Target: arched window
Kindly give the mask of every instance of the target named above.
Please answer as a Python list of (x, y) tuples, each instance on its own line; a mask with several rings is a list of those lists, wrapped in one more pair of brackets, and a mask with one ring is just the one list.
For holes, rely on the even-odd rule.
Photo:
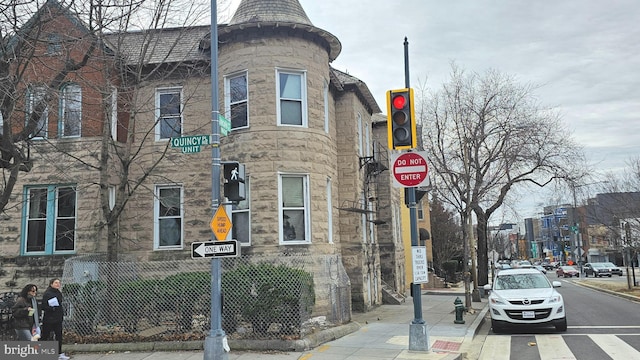
[(82, 101), (82, 92), (80, 86), (73, 83), (65, 85), (62, 89), (61, 104), (60, 108), (62, 112), (61, 116), (60, 133), (62, 137), (77, 137), (81, 135)]

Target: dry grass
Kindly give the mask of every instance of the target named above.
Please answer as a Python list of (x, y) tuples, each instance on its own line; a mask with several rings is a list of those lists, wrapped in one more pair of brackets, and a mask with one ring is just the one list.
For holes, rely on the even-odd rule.
[(588, 286), (594, 287), (627, 294), (636, 296), (640, 297), (640, 286), (632, 286), (630, 290), (627, 281), (621, 282), (614, 282), (595, 279), (585, 279), (581, 282)]

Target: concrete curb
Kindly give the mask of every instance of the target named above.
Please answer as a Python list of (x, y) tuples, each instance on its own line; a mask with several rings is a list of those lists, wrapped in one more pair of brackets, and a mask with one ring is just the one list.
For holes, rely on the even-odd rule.
[[(485, 303), (484, 307), (480, 311), (475, 319), (468, 329), (466, 333), (464, 338), (463, 343), (471, 344), (485, 320), (486, 315), (489, 310), (489, 306)], [(460, 350), (462, 350), (457, 354), (452, 354), (456, 356), (450, 360), (464, 360), (467, 356), (467, 352), (463, 350), (465, 350), (465, 346), (463, 345)], [(449, 360), (449, 358), (445, 358), (447, 359), (442, 360)]]
[(359, 330), (361, 326), (355, 322), (330, 328), (316, 332), (298, 340), (229, 340), (229, 344), (232, 349), (237, 350), (263, 351), (272, 350), (286, 352), (302, 352), (307, 351), (327, 342), (332, 341)]
[(204, 341), (171, 341), (167, 342), (148, 342), (126, 343), (109, 343), (87, 344), (63, 344), (63, 350), (67, 352), (80, 352), (84, 353), (99, 352), (124, 352), (128, 351), (133, 352), (173, 351), (186, 351), (203, 350)]
[(633, 295), (618, 292), (598, 287), (597, 286), (582, 282), (583, 281), (577, 281), (579, 282), (574, 282), (574, 284), (603, 292), (629, 300), (637, 302), (640, 302), (640, 297)]
[[(326, 329), (309, 335), (302, 339), (294, 340), (240, 340), (228, 339), (229, 344), (232, 349), (242, 351), (271, 351), (294, 352), (302, 352), (307, 351), (327, 342), (332, 341), (352, 333), (360, 329), (361, 325), (356, 322), (350, 322), (350, 323)], [(204, 341), (199, 340), (195, 341), (142, 342), (132, 343), (110, 343), (88, 344), (63, 344), (63, 351), (73, 353), (78, 352), (82, 353), (103, 352), (127, 352), (182, 351), (199, 351), (204, 350)]]
[(485, 304), (484, 308), (479, 313), (476, 318), (467, 331), (464, 341), (472, 341), (479, 329), (485, 321), (485, 317), (489, 309), (488, 304)]

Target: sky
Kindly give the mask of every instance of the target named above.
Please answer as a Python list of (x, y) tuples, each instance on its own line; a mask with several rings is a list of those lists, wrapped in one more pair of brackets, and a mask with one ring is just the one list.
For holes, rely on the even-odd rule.
[[(384, 96), (388, 89), (404, 88), (404, 38), (408, 37), (411, 87), (421, 84), (432, 90), (438, 90), (450, 77), (452, 62), (466, 71), (482, 73), (491, 69), (513, 76), (522, 84), (529, 83), (540, 86), (535, 93), (541, 103), (559, 111), (570, 136), (584, 149), (588, 162), (598, 173), (615, 172), (625, 168), (630, 157), (640, 156), (640, 6), (636, 0), (538, 0), (534, 1), (516, 0), (401, 0), (298, 0), (314, 25), (335, 35), (342, 42), (342, 52), (331, 65), (358, 78), (366, 83), (382, 110), (386, 107)], [(539, 194), (529, 194), (518, 216), (530, 217), (543, 210), (535, 207), (546, 203), (548, 194), (541, 190)], [(236, 8), (240, 1), (234, 0), (230, 9)]]

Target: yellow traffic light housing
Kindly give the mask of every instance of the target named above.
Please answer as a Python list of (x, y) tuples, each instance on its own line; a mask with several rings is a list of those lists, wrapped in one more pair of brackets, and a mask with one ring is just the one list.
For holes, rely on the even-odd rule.
[(392, 90), (387, 91), (387, 113), (388, 147), (395, 150), (412, 149), (417, 146), (417, 135), (414, 106), (414, 93), (412, 88), (406, 88), (402, 89)]

